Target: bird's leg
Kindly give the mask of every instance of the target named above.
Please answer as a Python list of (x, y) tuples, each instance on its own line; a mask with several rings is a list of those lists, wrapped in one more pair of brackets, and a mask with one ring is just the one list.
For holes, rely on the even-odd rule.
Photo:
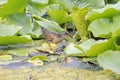
[(54, 54), (56, 49), (52, 48), (51, 44), (49, 42), (50, 53), (53, 54)]
[(51, 43), (48, 43), (50, 48), (50, 52), (51, 51), (53, 50), (50, 44)]

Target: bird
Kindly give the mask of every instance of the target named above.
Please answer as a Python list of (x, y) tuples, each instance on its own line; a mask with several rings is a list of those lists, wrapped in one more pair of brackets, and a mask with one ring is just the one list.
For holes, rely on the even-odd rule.
[(56, 33), (58, 32), (51, 31), (46, 28), (41, 26), (41, 31), (42, 35), (47, 41), (51, 50), (52, 50), (51, 45), (50, 47), (50, 43), (58, 44), (63, 41), (65, 36), (69, 36), (69, 33), (67, 31), (63, 31), (60, 33)]

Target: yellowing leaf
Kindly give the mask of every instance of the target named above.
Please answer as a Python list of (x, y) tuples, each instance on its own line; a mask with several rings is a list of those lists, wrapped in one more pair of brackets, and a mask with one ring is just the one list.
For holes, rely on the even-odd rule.
[(87, 29), (86, 23), (85, 19), (84, 19), (86, 14), (88, 11), (88, 9), (86, 8), (82, 8), (84, 9), (80, 9), (78, 10), (73, 12), (71, 16), (72, 16), (73, 22), (74, 22), (76, 27), (78, 31), (78, 33), (80, 36), (82, 40), (86, 39), (88, 34)]
[(1, 55), (0, 57), (0, 61), (5, 61), (12, 60), (12, 57), (9, 55)]

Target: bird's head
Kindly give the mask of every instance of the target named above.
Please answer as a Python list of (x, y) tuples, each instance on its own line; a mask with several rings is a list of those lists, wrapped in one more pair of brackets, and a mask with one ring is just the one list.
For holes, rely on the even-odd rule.
[(61, 36), (65, 37), (66, 36), (72, 37), (71, 36), (67, 31), (62, 31), (61, 34)]

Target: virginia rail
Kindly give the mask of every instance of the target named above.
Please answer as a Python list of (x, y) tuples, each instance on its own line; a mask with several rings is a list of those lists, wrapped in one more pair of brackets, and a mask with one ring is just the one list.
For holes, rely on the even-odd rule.
[(62, 31), (60, 34), (49, 30), (41, 26), (41, 31), (44, 38), (48, 41), (50, 48), (51, 49), (50, 43), (54, 43), (57, 44), (61, 42), (62, 40), (63, 42), (64, 37), (67, 35), (69, 35), (67, 31)]

